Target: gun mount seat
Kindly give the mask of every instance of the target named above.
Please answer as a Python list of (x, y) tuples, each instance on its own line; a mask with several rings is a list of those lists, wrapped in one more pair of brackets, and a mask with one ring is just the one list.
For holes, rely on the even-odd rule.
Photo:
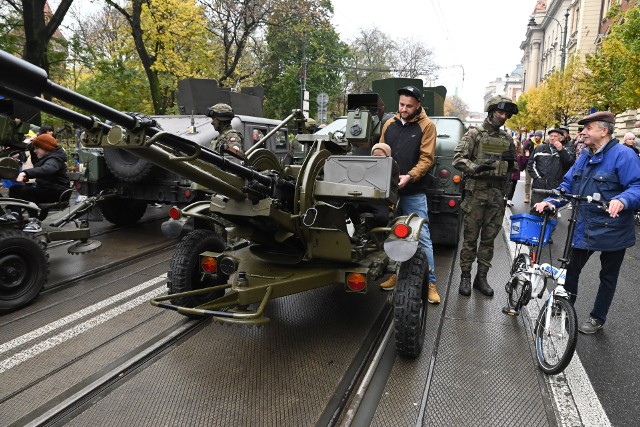
[(69, 188), (64, 191), (60, 196), (57, 202), (43, 203), (39, 203), (38, 206), (41, 210), (40, 212), (39, 219), (42, 220), (47, 217), (49, 211), (54, 210), (62, 210), (68, 208), (73, 189)]

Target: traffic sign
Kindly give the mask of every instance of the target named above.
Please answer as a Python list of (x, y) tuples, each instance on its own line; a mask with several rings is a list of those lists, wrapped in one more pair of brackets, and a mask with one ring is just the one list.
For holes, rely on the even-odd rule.
[(317, 102), (319, 106), (326, 106), (328, 103), (329, 97), (327, 93), (322, 92), (318, 94), (317, 98)]

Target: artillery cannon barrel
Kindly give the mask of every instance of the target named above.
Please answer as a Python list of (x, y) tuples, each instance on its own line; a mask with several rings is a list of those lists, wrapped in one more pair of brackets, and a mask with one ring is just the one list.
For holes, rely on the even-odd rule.
[[(39, 107), (43, 107), (43, 110), (89, 128), (95, 124), (95, 120), (81, 115), (75, 116), (72, 111), (40, 99), (38, 96), (42, 93), (46, 93), (70, 104), (100, 116), (129, 130), (133, 130), (140, 124), (136, 118), (130, 115), (119, 111), (65, 88), (50, 81), (45, 71), (38, 67), (12, 55), (0, 50), (0, 84), (5, 87), (0, 87), (0, 91), (6, 90), (7, 95), (11, 91), (15, 97), (21, 91), (20, 101)], [(201, 159), (231, 173), (252, 181), (256, 181), (269, 189), (273, 188), (274, 182), (272, 178), (247, 167), (230, 161), (224, 157), (187, 139), (171, 134), (163, 134), (159, 140), (168, 147), (181, 151), (189, 155), (199, 153)], [(144, 129), (150, 135), (155, 135), (162, 130), (152, 126)]]
[[(0, 92), (6, 96), (33, 106), (40, 110), (70, 122), (75, 123), (87, 129), (92, 128), (96, 122), (93, 118), (87, 116), (68, 109), (41, 98), (28, 95), (6, 87), (0, 87)], [(103, 124), (104, 127), (110, 128), (110, 126)]]

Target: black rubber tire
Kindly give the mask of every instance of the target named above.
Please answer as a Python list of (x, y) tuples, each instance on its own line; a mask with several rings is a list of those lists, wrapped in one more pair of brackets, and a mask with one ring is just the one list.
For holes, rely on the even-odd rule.
[(538, 366), (542, 371), (549, 375), (554, 375), (560, 373), (567, 367), (571, 360), (575, 351), (578, 331), (577, 326), (577, 317), (574, 309), (570, 302), (565, 298), (561, 297), (554, 297), (554, 310), (558, 315), (552, 315), (551, 324), (552, 328), (557, 331), (562, 327), (561, 322), (561, 312), (566, 313), (564, 328), (566, 337), (560, 342), (558, 338), (545, 334), (544, 327), (544, 323), (547, 310), (547, 304), (542, 308), (537, 318), (534, 332), (535, 336), (536, 358)]
[(145, 201), (129, 199), (114, 198), (104, 201), (100, 205), (104, 218), (113, 224), (118, 225), (132, 225), (139, 221), (143, 216), (146, 211), (147, 205)]
[(420, 355), (424, 342), (427, 308), (427, 282), (429, 267), (424, 253), (419, 247), (415, 255), (407, 261), (402, 263), (399, 270), (393, 297), (396, 350), (398, 354), (415, 359)]
[(155, 168), (154, 164), (135, 155), (125, 149), (115, 148), (104, 149), (104, 159), (107, 166), (114, 176), (118, 179), (125, 182), (136, 183), (141, 181), (148, 177)]
[[(220, 275), (216, 278), (208, 278), (202, 279), (201, 274), (199, 255), (205, 251), (222, 252), (225, 248), (225, 243), (215, 231), (201, 229), (192, 231), (184, 237), (178, 245), (170, 263), (167, 286), (169, 295), (204, 288), (226, 283), (229, 277), (225, 275)], [(217, 298), (224, 294), (224, 290), (206, 294), (172, 299), (172, 304), (192, 308)]]
[(49, 256), (43, 244), (34, 235), (18, 230), (1, 230), (0, 235), (0, 314), (25, 306), (38, 296), (48, 276), (48, 260)]
[[(531, 297), (531, 285), (528, 281), (525, 285), (519, 280), (513, 278), (513, 275), (528, 268), (528, 256), (524, 254), (519, 254), (514, 260), (512, 264), (510, 273), (511, 277), (505, 288), (507, 292), (509, 306), (518, 311), (525, 305), (528, 303)], [(521, 298), (523, 292), (527, 294), (522, 301)]]

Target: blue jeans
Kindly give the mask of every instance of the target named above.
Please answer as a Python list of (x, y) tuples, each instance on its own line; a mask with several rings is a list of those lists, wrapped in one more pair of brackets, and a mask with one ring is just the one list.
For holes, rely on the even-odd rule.
[[(606, 252), (600, 252), (601, 269), (599, 275), (600, 283), (593, 308), (590, 314), (591, 318), (595, 319), (602, 324), (604, 324), (615, 292), (620, 269), (621, 265), (623, 261), (626, 249), (616, 251)], [(582, 269), (594, 251), (582, 249), (573, 248), (571, 254), (566, 277), (565, 288), (570, 294), (570, 302), (575, 303), (577, 297), (579, 277)]]
[[(417, 194), (402, 195), (398, 204), (396, 212), (396, 216), (406, 215), (413, 213), (417, 214), (418, 216), (427, 220), (429, 220), (426, 194), (422, 193)], [(430, 231), (428, 227), (428, 223), (425, 223), (421, 230), (419, 238), (419, 245), (426, 255), (429, 266), (429, 283), (436, 283), (435, 266), (433, 252), (433, 247), (430, 235)]]

